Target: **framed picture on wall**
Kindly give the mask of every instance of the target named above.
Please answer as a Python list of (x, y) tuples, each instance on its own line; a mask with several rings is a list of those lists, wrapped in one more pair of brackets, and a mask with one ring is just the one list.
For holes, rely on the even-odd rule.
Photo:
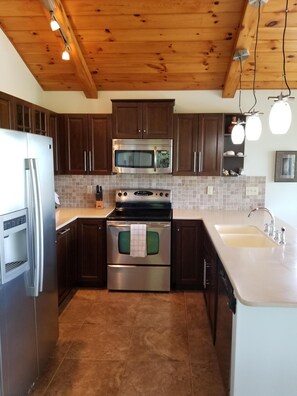
[(276, 151), (275, 162), (275, 175), (274, 182), (297, 182), (297, 151)]

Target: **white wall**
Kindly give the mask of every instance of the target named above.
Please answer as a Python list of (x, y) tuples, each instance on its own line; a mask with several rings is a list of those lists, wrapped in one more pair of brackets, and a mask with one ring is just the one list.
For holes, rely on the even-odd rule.
[[(111, 113), (111, 98), (117, 99), (146, 98), (175, 98), (175, 112), (238, 112), (238, 95), (233, 99), (223, 99), (220, 91), (141, 91), (99, 92), (98, 99), (86, 99), (82, 92), (43, 92), (6, 37), (0, 29), (0, 76), (0, 90), (61, 113)], [(287, 135), (281, 136), (275, 136), (270, 133), (268, 126), (268, 115), (272, 102), (267, 100), (268, 96), (279, 94), (279, 91), (257, 91), (258, 104), (257, 109), (264, 113), (261, 117), (263, 125), (262, 136), (258, 142), (246, 142), (245, 174), (251, 176), (267, 176), (266, 204), (276, 215), (297, 228), (297, 183), (277, 183), (273, 182), (274, 174), (274, 164), (275, 150), (297, 150), (297, 100), (291, 102), (293, 115), (292, 125)], [(242, 105), (243, 111), (247, 111), (253, 105), (252, 92), (243, 90), (242, 97)]]

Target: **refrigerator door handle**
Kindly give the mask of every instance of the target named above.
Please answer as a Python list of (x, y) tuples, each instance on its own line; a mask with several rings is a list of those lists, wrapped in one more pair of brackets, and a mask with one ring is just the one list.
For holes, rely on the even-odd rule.
[(44, 270), (43, 266), (44, 260), (44, 252), (43, 229), (43, 219), (42, 206), (39, 177), (37, 160), (34, 158), (28, 158), (27, 162), (30, 178), (30, 189), (32, 193), (33, 200), (30, 201), (30, 211), (34, 212), (33, 221), (34, 249), (35, 272), (34, 293), (35, 296), (38, 296), (39, 292), (43, 292), (43, 276)]

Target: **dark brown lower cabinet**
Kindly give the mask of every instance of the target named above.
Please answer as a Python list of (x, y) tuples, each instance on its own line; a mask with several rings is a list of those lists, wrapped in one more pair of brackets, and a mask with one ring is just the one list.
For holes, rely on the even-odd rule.
[(202, 290), (203, 284), (203, 251), (202, 253), (203, 245), (203, 226), (202, 221), (198, 220), (173, 220), (172, 235), (172, 284), (173, 288), (184, 289)]
[(96, 219), (84, 219), (82, 218), (77, 220), (78, 254), (77, 277), (77, 285), (80, 286), (91, 287), (106, 286), (106, 244), (105, 221)]
[(73, 222), (62, 228), (56, 232), (57, 252), (57, 273), (58, 293), (58, 297), (59, 305), (61, 304), (75, 286), (76, 282), (76, 256), (77, 258), (76, 249), (76, 222)]
[(204, 231), (203, 254), (203, 285), (204, 297), (212, 335), (213, 343), (215, 343), (216, 335), (216, 326), (217, 304), (217, 295), (218, 273), (218, 259), (216, 251), (208, 234), (206, 228)]

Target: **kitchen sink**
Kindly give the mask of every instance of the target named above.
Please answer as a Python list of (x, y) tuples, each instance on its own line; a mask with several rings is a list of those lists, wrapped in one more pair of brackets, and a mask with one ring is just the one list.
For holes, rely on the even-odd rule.
[(279, 245), (261, 231), (258, 227), (250, 225), (215, 225), (215, 227), (223, 241), (226, 246), (242, 248), (265, 248), (276, 247)]

